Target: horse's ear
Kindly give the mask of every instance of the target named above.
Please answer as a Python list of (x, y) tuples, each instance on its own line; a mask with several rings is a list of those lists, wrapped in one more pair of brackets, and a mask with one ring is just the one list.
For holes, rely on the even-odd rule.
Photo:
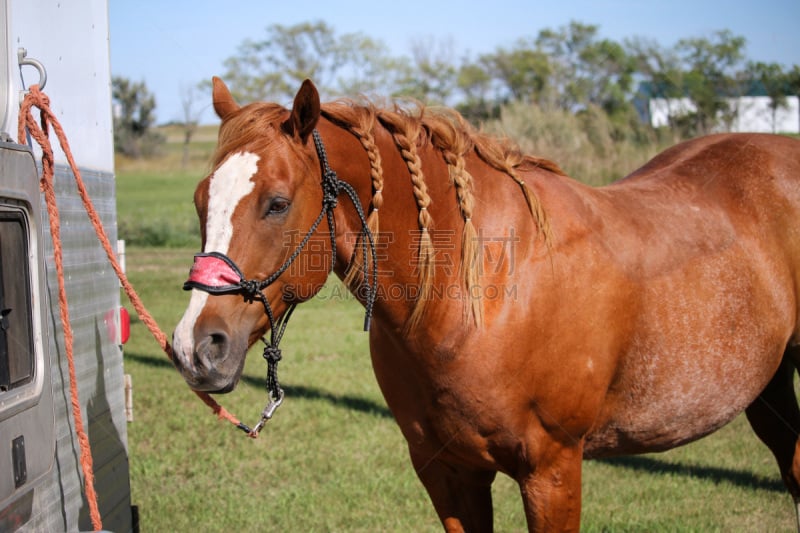
[(294, 99), (293, 106), (290, 117), (282, 125), (283, 130), (305, 144), (309, 136), (315, 128), (320, 116), (321, 108), (319, 93), (314, 85), (310, 80), (306, 79), (302, 84)]
[(239, 105), (234, 100), (228, 88), (220, 78), (215, 76), (212, 79), (213, 88), (212, 93), (213, 106), (219, 118), (223, 120), (232, 113), (239, 109)]

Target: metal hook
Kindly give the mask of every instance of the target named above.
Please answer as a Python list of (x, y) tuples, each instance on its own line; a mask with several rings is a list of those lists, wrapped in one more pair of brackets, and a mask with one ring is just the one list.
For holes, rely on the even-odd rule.
[(277, 408), (282, 404), (284, 398), (284, 394), (283, 390), (279, 388), (278, 393), (276, 398), (273, 398), (270, 394), (270, 400), (264, 409), (260, 420), (249, 434), (252, 438), (256, 438), (263, 427), (272, 417)]
[(38, 85), (40, 90), (45, 88), (47, 80), (47, 74), (44, 65), (37, 59), (27, 57), (27, 50), (21, 46), (17, 51), (18, 62), (20, 69), (24, 66), (32, 66), (39, 72), (39, 80)]

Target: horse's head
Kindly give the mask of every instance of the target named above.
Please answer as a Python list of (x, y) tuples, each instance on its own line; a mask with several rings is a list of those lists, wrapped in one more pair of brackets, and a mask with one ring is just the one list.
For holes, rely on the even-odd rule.
[[(293, 304), (313, 296), (324, 284), (331, 266), (330, 251), (323, 246), (297, 246), (317, 220), (319, 236), (327, 236), (327, 220), (319, 215), (323, 200), (320, 166), (311, 137), (320, 116), (319, 96), (313, 84), (306, 80), (296, 96), (291, 111), (273, 104), (255, 104), (239, 107), (222, 81), (215, 77), (213, 87), (213, 105), (222, 122), (212, 173), (199, 183), (195, 193), (195, 203), (200, 221), (204, 254), (197, 255), (187, 286), (192, 288), (190, 303), (174, 333), (175, 364), (191, 387), (200, 391), (225, 392), (232, 390), (239, 380), (248, 348), (271, 327), (269, 315), (277, 319)], [(281, 272), (294, 252), (299, 250), (299, 255)]]

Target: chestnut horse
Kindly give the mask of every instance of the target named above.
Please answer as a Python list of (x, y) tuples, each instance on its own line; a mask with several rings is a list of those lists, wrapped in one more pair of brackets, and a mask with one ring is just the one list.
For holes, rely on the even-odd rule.
[(194, 197), (202, 229), (203, 254), (198, 254), (187, 287), (193, 289), (187, 311), (174, 332), (175, 364), (193, 390), (225, 393), (237, 386), (247, 349), (271, 329), (279, 335), (293, 306), (314, 296), (333, 270), (366, 307), (372, 364), (381, 390), (408, 444), (411, 461), (447, 531), (492, 530), (491, 484), (499, 471), (518, 481), (530, 531), (579, 530), (582, 459), (665, 450), (710, 434), (744, 411), (753, 429), (775, 455), (782, 477), (795, 502), (800, 502), (799, 413), (791, 380), (800, 356), (800, 142), (785, 137), (753, 134), (720, 134), (689, 141), (669, 149), (620, 182), (594, 189), (568, 178), (554, 162), (522, 155), (512, 144), (475, 132), (456, 112), (424, 109), (413, 112), (348, 101), (322, 105), (313, 83), (304, 81), (290, 109), (266, 102), (239, 107), (222, 81), (214, 78), (212, 103), (222, 121), (212, 173), (199, 184)]

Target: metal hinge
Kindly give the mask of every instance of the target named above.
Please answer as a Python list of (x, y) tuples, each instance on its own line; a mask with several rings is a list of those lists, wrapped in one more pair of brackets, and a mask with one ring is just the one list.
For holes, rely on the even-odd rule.
[(124, 374), (124, 396), (126, 421), (130, 423), (134, 421), (133, 408), (133, 391), (132, 378), (130, 374)]

